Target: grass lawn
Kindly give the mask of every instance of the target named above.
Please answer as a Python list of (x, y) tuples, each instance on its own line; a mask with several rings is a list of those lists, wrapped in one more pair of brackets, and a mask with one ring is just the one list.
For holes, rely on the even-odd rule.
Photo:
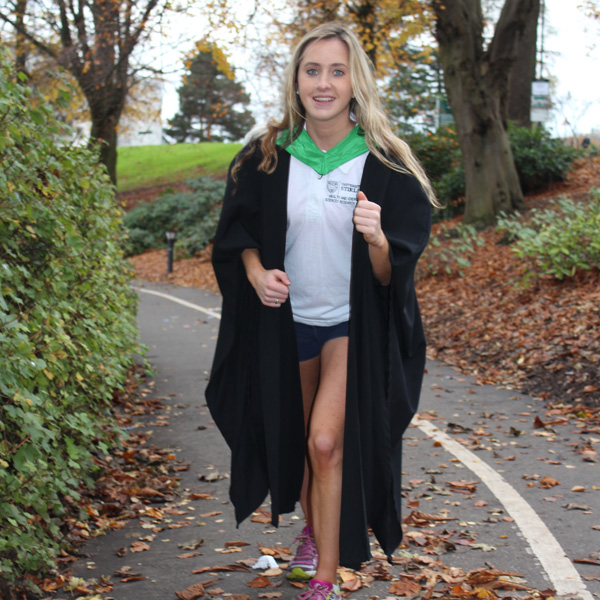
[(227, 143), (206, 143), (124, 147), (118, 149), (117, 172), (118, 190), (122, 191), (180, 181), (192, 177), (197, 177), (203, 175), (225, 175), (229, 164), (241, 147), (241, 144)]

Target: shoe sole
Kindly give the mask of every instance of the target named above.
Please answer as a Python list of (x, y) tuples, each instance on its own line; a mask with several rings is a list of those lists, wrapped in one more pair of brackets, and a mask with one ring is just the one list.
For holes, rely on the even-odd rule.
[(287, 578), (292, 581), (308, 581), (312, 579), (317, 572), (307, 572), (302, 569), (298, 567), (294, 567), (287, 575)]

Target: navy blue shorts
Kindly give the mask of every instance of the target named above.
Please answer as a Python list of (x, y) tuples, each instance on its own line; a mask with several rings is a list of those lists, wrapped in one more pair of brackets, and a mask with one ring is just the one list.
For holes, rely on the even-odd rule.
[(314, 358), (320, 355), (323, 345), (328, 341), (335, 338), (348, 336), (348, 321), (332, 326), (315, 326), (294, 322), (295, 328), (298, 352), (300, 362)]

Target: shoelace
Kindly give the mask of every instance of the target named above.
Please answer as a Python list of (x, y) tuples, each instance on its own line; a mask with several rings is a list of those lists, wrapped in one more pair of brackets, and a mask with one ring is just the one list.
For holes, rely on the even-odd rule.
[(313, 581), (308, 591), (300, 595), (299, 598), (307, 599), (313, 597), (318, 594), (325, 600), (326, 600), (329, 594), (333, 592), (333, 589), (325, 585)]
[(317, 554), (317, 550), (316, 545), (312, 537), (306, 535), (298, 536), (297, 541), (299, 542), (298, 551), (296, 558), (302, 560), (311, 559)]

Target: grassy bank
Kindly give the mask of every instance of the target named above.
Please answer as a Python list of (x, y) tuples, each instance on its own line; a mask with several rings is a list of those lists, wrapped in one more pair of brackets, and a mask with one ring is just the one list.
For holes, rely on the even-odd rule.
[(118, 189), (121, 192), (133, 189), (171, 183), (203, 175), (220, 175), (225, 173), (230, 162), (241, 147), (241, 144), (223, 143), (201, 143), (197, 144), (185, 144), (127, 147), (119, 148), (117, 168)]

